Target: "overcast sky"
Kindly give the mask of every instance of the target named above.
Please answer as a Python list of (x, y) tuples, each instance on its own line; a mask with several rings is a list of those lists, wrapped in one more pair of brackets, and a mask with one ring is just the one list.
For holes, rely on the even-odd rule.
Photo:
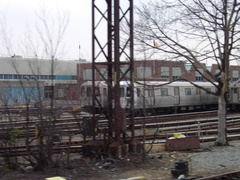
[[(29, 0), (0, 0), (0, 7), (1, 17), (2, 15), (6, 16), (6, 20), (10, 30), (12, 39), (14, 42), (19, 40), (18, 38), (23, 36), (23, 34), (28, 26), (32, 26), (36, 21), (36, 13), (39, 12), (40, 8), (43, 4), (53, 13), (57, 8), (60, 11), (68, 12), (70, 16), (70, 20), (64, 37), (65, 47), (65, 51), (68, 52), (64, 54), (64, 58), (75, 59), (79, 59), (79, 41), (81, 45), (80, 54), (81, 58), (90, 59), (91, 57), (91, 4), (91, 0)], [(16, 51), (16, 54), (20, 54), (19, 49), (14, 46), (14, 50)]]
[[(57, 8), (61, 13), (61, 11), (68, 12), (70, 16), (70, 20), (64, 37), (65, 49), (66, 52), (63, 56), (63, 58), (68, 59), (78, 59), (80, 54), (81, 58), (89, 60), (91, 59), (91, 19), (91, 6), (92, 0), (0, 0), (0, 15), (6, 17), (6, 21), (9, 28), (8, 29), (11, 34), (10, 36), (13, 42), (18, 42), (20, 37), (23, 37), (24, 33), (27, 27), (33, 26), (37, 18), (36, 13), (40, 11), (40, 7), (44, 4), (47, 8), (47, 9), (54, 13)], [(21, 51), (17, 47), (17, 43), (12, 43), (13, 45), (14, 53), (21, 55)], [(106, 5), (105, 0), (96, 0), (95, 2)], [(4, 55), (2, 48), (0, 50), (1, 51), (0, 55)], [(79, 52), (79, 42), (81, 47)], [(128, 4), (128, 0), (124, 0), (127, 2)], [(135, 0), (135, 4), (138, 0)]]

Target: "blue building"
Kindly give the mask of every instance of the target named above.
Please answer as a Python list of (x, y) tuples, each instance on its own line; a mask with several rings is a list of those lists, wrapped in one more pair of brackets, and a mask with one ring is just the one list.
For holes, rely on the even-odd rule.
[(55, 60), (32, 58), (23, 58), (20, 56), (13, 56), (11, 57), (0, 57), (0, 106), (11, 106), (23, 104), (34, 104), (39, 101), (46, 101), (54, 96), (54, 88), (56, 84), (77, 84), (77, 64), (82, 62), (78, 60), (61, 60), (53, 59)]

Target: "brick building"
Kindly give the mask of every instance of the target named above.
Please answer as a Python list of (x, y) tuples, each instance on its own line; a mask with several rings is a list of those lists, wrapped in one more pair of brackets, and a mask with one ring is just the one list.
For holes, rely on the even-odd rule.
[[(154, 60), (149, 60), (145, 61), (134, 61), (134, 79), (137, 81), (147, 80), (148, 81), (152, 81), (156, 80), (161, 81), (171, 81), (180, 78), (186, 79), (192, 81), (206, 81), (201, 74), (194, 69), (194, 67), (181, 61), (174, 61)], [(77, 64), (77, 79), (80, 84), (85, 81), (92, 80), (92, 63), (86, 63), (82, 64)], [(204, 70), (201, 66), (196, 66), (201, 73), (208, 78), (211, 79), (211, 78), (206, 71), (206, 69), (213, 74), (217, 74), (219, 71), (218, 65), (214, 64), (210, 67), (207, 67), (203, 64), (201, 64), (207, 68)], [(240, 66), (230, 66), (230, 76), (232, 77), (231, 81), (237, 81), (239, 78), (240, 70)], [(105, 66), (99, 65), (97, 67), (101, 73), (107, 72)], [(98, 72), (95, 72), (95, 80), (102, 80)], [(121, 66), (122, 73), (128, 67)]]
[[(156, 60), (151, 60), (147, 61), (135, 61), (134, 64), (134, 77), (136, 81), (149, 80), (153, 81), (156, 80), (167, 81), (181, 77), (181, 74), (186, 73), (186, 70), (183, 62), (158, 61)], [(77, 78), (79, 83), (89, 80), (92, 80), (92, 64), (90, 63), (85, 63), (83, 64), (78, 64), (77, 67)], [(108, 74), (104, 72), (107, 72), (105, 66), (101, 65), (97, 65), (97, 67), (101, 73), (106, 74)], [(95, 72), (95, 80), (102, 80), (102, 79), (98, 72)], [(121, 65), (121, 70), (123, 73), (126, 72), (127, 67), (123, 65), (122, 67)]]

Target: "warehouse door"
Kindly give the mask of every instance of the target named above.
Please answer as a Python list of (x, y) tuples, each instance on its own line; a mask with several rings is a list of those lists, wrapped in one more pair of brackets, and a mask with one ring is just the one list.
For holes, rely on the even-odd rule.
[(180, 95), (179, 91), (179, 87), (174, 87), (174, 96), (175, 102), (174, 103), (175, 105), (179, 105), (180, 103), (180, 97), (179, 93)]

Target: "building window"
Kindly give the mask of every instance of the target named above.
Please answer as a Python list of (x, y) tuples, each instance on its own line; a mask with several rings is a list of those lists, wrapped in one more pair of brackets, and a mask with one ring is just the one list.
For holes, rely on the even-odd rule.
[(148, 78), (152, 77), (152, 67), (137, 67), (137, 77), (140, 78)]
[(108, 77), (108, 73), (107, 68), (100, 68), (100, 73), (101, 73), (100, 78), (102, 81), (105, 77), (106, 80)]
[(172, 71), (173, 79), (174, 80), (181, 78), (181, 76), (182, 72), (181, 67), (172, 67)]
[(92, 69), (84, 69), (83, 72), (83, 80), (93, 80), (92, 75)]
[(221, 74), (219, 69), (215, 69), (215, 75), (213, 75), (217, 78), (221, 78)]
[(12, 79), (12, 75), (10, 74), (5, 74), (4, 77), (4, 79)]
[(13, 75), (15, 76), (14, 79), (16, 78), (17, 79), (23, 79), (23, 75)]
[(56, 75), (55, 78), (57, 80), (72, 80), (72, 76), (64, 75)]
[[(126, 73), (125, 77), (130, 78), (130, 71), (128, 71), (129, 69), (127, 66), (121, 66), (120, 69), (121, 70), (121, 76), (123, 76)], [(128, 72), (127, 71), (128, 71)], [(127, 73), (126, 72), (127, 72)]]
[(50, 78), (46, 75), (40, 75), (40, 79), (45, 80), (49, 79)]
[(55, 75), (49, 75), (49, 79), (53, 80), (56, 79)]
[(232, 81), (237, 81), (239, 78), (239, 71), (235, 70), (233, 70), (232, 73)]
[[(198, 69), (198, 71), (197, 70), (195, 74), (196, 78), (196, 81), (203, 81), (203, 76), (200, 74), (202, 73), (203, 74), (203, 69)], [(201, 72), (201, 73), (197, 72), (199, 71)]]
[(169, 78), (169, 67), (163, 67), (165, 66), (161, 67), (161, 78)]
[(77, 76), (72, 76), (72, 80), (77, 80)]
[(18, 79), (18, 75), (13, 75), (13, 79)]
[(196, 81), (199, 81), (197, 82), (202, 81), (203, 81), (203, 77), (197, 77), (196, 75)]
[(54, 86), (45, 86), (44, 89), (44, 94), (45, 98), (54, 98)]

